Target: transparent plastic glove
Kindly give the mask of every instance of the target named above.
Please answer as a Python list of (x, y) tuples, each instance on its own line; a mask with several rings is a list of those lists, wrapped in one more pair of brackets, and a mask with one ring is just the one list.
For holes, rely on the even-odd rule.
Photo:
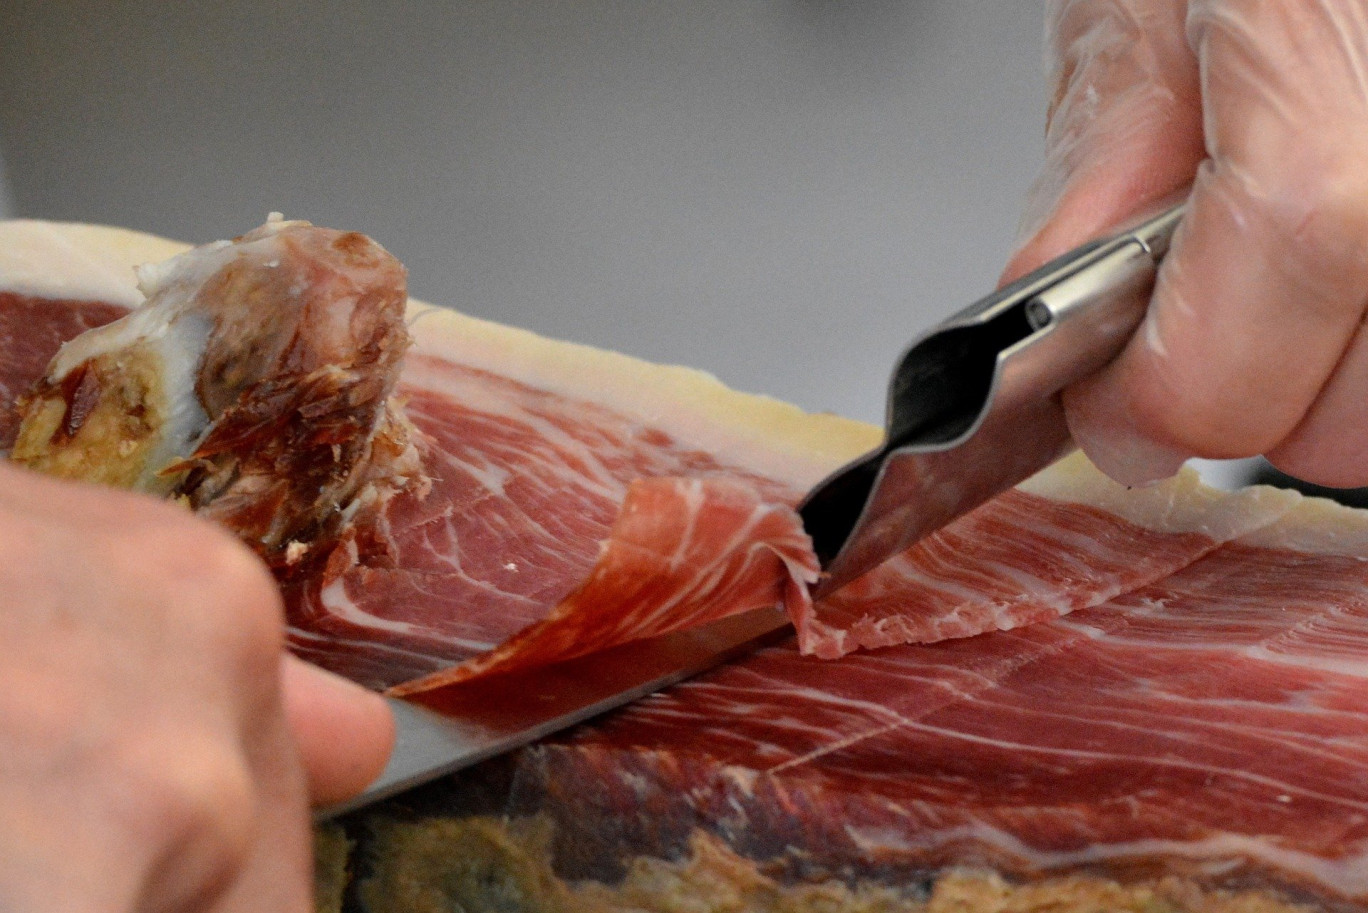
[(1047, 33), (1055, 90), (1047, 129), (1047, 160), (1022, 223), (1024, 243), (1004, 273), (1007, 280), (1106, 229), (1157, 197), (1192, 183), (1190, 210), (1162, 267), (1146, 320), (1119, 359), (1102, 374), (1066, 391), (1065, 402), (1074, 436), (1100, 469), (1131, 485), (1167, 476), (1188, 456), (1227, 458), (1265, 454), (1282, 469), (1307, 480), (1337, 486), (1368, 485), (1368, 340), (1361, 328), (1368, 303), (1368, 3), (1352, 0), (1049, 0)]

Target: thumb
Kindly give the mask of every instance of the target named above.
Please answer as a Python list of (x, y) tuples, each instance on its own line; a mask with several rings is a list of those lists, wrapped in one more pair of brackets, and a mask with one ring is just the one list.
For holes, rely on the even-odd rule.
[(285, 712), (307, 779), (310, 799), (313, 805), (324, 805), (342, 801), (361, 791), (381, 772), (392, 750), (395, 737), (394, 721), (386, 703), (381, 696), (332, 673), (287, 654), (282, 660), (282, 683)]

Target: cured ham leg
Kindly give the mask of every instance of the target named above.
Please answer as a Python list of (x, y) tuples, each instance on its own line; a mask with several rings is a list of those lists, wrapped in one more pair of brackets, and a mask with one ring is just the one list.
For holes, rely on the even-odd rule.
[[(130, 316), (67, 344), (31, 401), (16, 455), (33, 465), (59, 469), (70, 456), (122, 479), (132, 465), (145, 487), (189, 494), (192, 507), (242, 526), (279, 563), (296, 557), (311, 523), (321, 528), (369, 503), (364, 521), (313, 546), (316, 571), (287, 580), (294, 644), (300, 654), (357, 680), (407, 693), (493, 672), (562, 659), (783, 599), (794, 618), (804, 650), (829, 657), (860, 648), (955, 637), (1049, 619), (1158, 579), (1287, 508), (1287, 499), (1266, 489), (1232, 496), (1201, 489), (1190, 478), (1128, 495), (1080, 462), (1046, 473), (814, 607), (802, 585), (817, 570), (791, 505), (833, 466), (872, 446), (877, 432), (865, 426), (734, 393), (704, 375), (551, 342), (423, 305), (408, 306), (414, 344), (394, 385), (405, 337), (394, 296), (403, 288), (399, 267), (353, 236), (279, 222), (229, 245), (197, 250), (143, 275), (149, 301)], [(264, 351), (239, 361), (254, 383), (217, 383), (218, 427), (191, 426), (196, 456), (167, 461), (156, 446), (138, 446), (122, 461), (98, 443), (127, 437), (88, 435), (93, 419), (68, 436), (74, 371), (147, 348), (148, 326), (168, 328), (157, 340), (186, 336), (223, 353)], [(420, 486), (402, 448), (409, 435), (388, 394), (396, 388), (421, 436), (425, 476)], [(633, 506), (648, 497), (677, 516), (679, 528), (630, 522)], [(620, 570), (629, 554), (660, 556), (648, 590)], [(304, 296), (279, 312), (300, 317), (245, 321), (285, 288)], [(770, 517), (740, 538), (730, 534), (738, 502)], [(293, 345), (305, 345), (313, 375), (280, 361)], [(192, 345), (180, 373), (215, 362)], [(367, 256), (334, 264), (338, 238)], [(196, 396), (179, 412), (207, 417)], [(114, 415), (128, 417), (128, 404), (110, 396)], [(200, 393), (205, 383), (164, 384)], [(282, 282), (282, 263), (300, 280)], [(352, 312), (371, 323), (342, 322)]]
[[(1368, 909), (1368, 713), (1361, 695), (1368, 662), (1368, 523), (1362, 514), (1272, 489), (1214, 493), (1190, 475), (1129, 493), (1072, 459), (989, 504), (827, 603), (792, 603), (805, 647), (835, 660), (803, 655), (795, 638), (554, 740), (375, 812), (352, 832), (365, 842), (365, 882), (350, 893), (380, 910), (491, 906), (530, 884), (564, 899), (522, 909), (573, 909), (590, 894), (600, 909), (653, 909), (651, 896), (695, 902), (721, 891), (733, 908), (800, 909), (793, 897), (848, 911), (877, 896), (894, 909), (1330, 911)], [(697, 372), (653, 366), (410, 303), (406, 318), (414, 339), (396, 389), (424, 443), (430, 493), (406, 489), (389, 498), (362, 535), (338, 538), (319, 571), (287, 580), (293, 647), (373, 686), (422, 687), (551, 656), (766, 601), (810, 575), (788, 527), (770, 528), (825, 471), (875, 444), (873, 428), (731, 392)], [(117, 270), (165, 256), (165, 242), (113, 230), (32, 224), (0, 227), (0, 309), (75, 330), (138, 298)], [(765, 530), (761, 549), (712, 549), (728, 530)], [(675, 505), (646, 521), (630, 507), (658, 497)], [(628, 893), (647, 874), (669, 891)], [(708, 565), (721, 552), (756, 559)]]
[(63, 344), (30, 394), (20, 399), (21, 421), (11, 456), (15, 461), (47, 473), (126, 487), (173, 498), (228, 526), (278, 570), (297, 564), (312, 547), (329, 543), (360, 514), (372, 513), (396, 491), (425, 484), (407, 420), (391, 397), (409, 339), (404, 323), (406, 296), (403, 267), (365, 236), (275, 220), (231, 242), (212, 244), (138, 270), (138, 284), (147, 301), (125, 316)]

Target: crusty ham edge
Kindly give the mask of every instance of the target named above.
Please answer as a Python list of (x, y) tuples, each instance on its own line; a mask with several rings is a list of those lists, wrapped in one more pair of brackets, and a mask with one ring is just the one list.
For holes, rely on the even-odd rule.
[[(1028, 518), (1039, 506), (1066, 505), (1107, 521), (1119, 547), (1128, 537), (1150, 534), (1165, 542), (1177, 537), (1185, 543), (1165, 560), (1149, 562), (1137, 576), (1130, 567), (1117, 579), (1091, 580), (1082, 588), (1062, 547), (1088, 545), (1094, 540), (1044, 541), (1041, 546), (1064, 561), (1048, 575), (1024, 574), (1022, 566), (1001, 565), (996, 588), (982, 593), (955, 581), (967, 572), (976, 580), (985, 566), (984, 555), (956, 548), (952, 529), (903, 563), (868, 578), (841, 598), (813, 607), (798, 595), (789, 604), (806, 650), (826, 656), (911, 640), (931, 640), (1029, 623), (1094, 604), (1168, 574), (1225, 541), (1273, 521), (1290, 507), (1297, 497), (1264, 489), (1229, 496), (1202, 488), (1190, 474), (1156, 487), (1128, 492), (1105, 479), (1078, 457), (1038, 476), (1020, 489)], [(545, 338), (411, 300), (407, 313), (416, 352), (451, 358), (563, 396), (588, 400), (641, 420), (727, 462), (789, 484), (795, 498), (833, 468), (878, 444), (878, 428), (829, 415), (812, 415), (777, 400), (733, 392), (708, 374), (684, 368), (653, 365), (627, 356)], [(120, 229), (49, 223), (0, 223), (0, 286), (55, 298), (135, 302), (132, 266), (184, 251), (185, 246)], [(541, 624), (515, 637), (517, 645), (475, 661), (490, 672), (510, 662), (514, 649), (542, 649), (555, 640), (574, 606), (595, 610), (584, 594), (607, 576), (597, 571)], [(911, 571), (923, 586), (951, 593), (931, 600), (922, 614), (875, 599), (881, 587)], [(603, 552), (609, 566), (619, 561), (619, 547), (610, 539)], [(782, 561), (785, 576), (806, 562)], [(791, 555), (791, 545), (779, 544), (769, 554)], [(685, 609), (684, 621), (695, 622), (704, 616)], [(712, 607), (739, 612), (752, 604)], [(793, 539), (792, 526), (779, 537), (784, 544)], [(1120, 561), (1134, 559), (1119, 548)], [(1003, 586), (1016, 595), (1002, 597)], [(1001, 535), (1011, 545), (1010, 529)]]
[(392, 396), (407, 345), (405, 270), (393, 256), (365, 236), (286, 221), (277, 216), (247, 234), (138, 267), (138, 286), (148, 299), (123, 317), (65, 342), (19, 407), (22, 418), (11, 459), (49, 474), (124, 487), (177, 500), (230, 529), (279, 573), (293, 572), (312, 549), (326, 550), (355, 523), (364, 524), (395, 492), (426, 484), (402, 405)]

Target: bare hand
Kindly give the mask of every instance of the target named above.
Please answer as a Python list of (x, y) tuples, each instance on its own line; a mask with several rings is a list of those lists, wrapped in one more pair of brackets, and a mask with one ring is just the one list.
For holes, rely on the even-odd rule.
[(334, 801), (361, 788), (381, 767), (393, 740), (392, 722), (378, 697), (282, 655), (282, 616), (277, 589), (261, 563), (233, 538), (177, 507), (138, 496), (47, 479), (0, 465), (0, 566), (4, 647), (0, 652), (0, 909), (8, 911), (303, 911), (311, 909), (310, 801)]

